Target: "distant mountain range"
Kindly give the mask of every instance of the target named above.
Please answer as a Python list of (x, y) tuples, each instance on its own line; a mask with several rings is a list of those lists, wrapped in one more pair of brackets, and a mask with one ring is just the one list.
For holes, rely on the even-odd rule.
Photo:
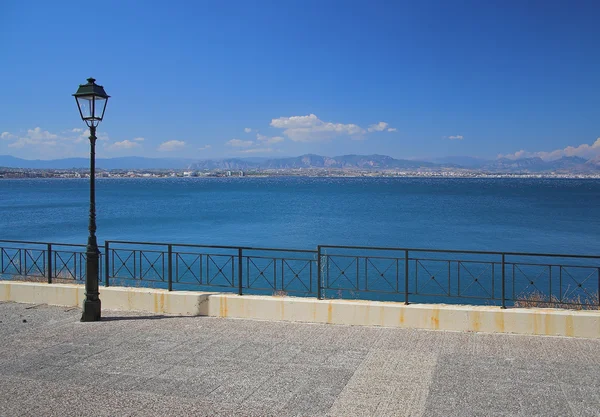
[(304, 168), (355, 169), (377, 170), (388, 169), (407, 169), (434, 168), (438, 165), (430, 162), (395, 159), (391, 157), (382, 155), (348, 155), (333, 157), (329, 157), (312, 154), (308, 154), (300, 156), (284, 158), (270, 159), (263, 161), (251, 161), (244, 159), (232, 159), (199, 161), (191, 165), (190, 168), (199, 170), (204, 169), (294, 169)]
[[(450, 157), (433, 159), (428, 161), (397, 159), (383, 155), (347, 155), (332, 157), (309, 154), (301, 156), (269, 159), (265, 158), (235, 158), (200, 160), (177, 158), (158, 158), (128, 157), (104, 159), (97, 159), (96, 164), (97, 168), (110, 170), (117, 169), (178, 169), (201, 170), (242, 170), (265, 169), (319, 169), (402, 170), (424, 170), (463, 169), (475, 171), (506, 173), (600, 173), (600, 157), (589, 160), (578, 157), (565, 157), (551, 161), (545, 161), (540, 158), (526, 158), (514, 160), (503, 158), (495, 160), (487, 160), (470, 157)], [(79, 169), (89, 167), (89, 158), (71, 158), (51, 160), (29, 160), (0, 155), (0, 167), (11, 168), (42, 169)]]

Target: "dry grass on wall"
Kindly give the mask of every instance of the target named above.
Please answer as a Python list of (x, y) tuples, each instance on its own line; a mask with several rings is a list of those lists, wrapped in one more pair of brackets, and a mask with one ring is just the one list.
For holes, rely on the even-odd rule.
[(600, 300), (598, 292), (589, 296), (584, 298), (580, 296), (564, 298), (561, 300), (554, 296), (549, 296), (536, 292), (532, 293), (520, 296), (521, 300), (519, 301), (515, 301), (515, 307), (519, 307), (526, 308), (530, 307), (547, 308), (555, 308), (581, 310), (600, 310)]

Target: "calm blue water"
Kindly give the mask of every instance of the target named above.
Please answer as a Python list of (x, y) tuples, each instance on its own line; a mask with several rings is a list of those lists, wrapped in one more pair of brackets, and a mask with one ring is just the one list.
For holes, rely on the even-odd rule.
[[(201, 178), (175, 179), (98, 179), (97, 186), (98, 240), (132, 240), (187, 243), (260, 246), (311, 249), (320, 244), (369, 245), (426, 248), (599, 254), (600, 247), (600, 180), (526, 179), (476, 179), (292, 178), (233, 178), (227, 179)], [(34, 240), (84, 244), (87, 234), (88, 180), (36, 180), (0, 180), (0, 239)]]

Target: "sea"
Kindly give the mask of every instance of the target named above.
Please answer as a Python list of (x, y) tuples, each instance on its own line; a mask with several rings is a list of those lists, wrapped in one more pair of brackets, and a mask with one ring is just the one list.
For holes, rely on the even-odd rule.
[[(317, 245), (347, 245), (439, 249), (600, 255), (600, 180), (588, 179), (486, 178), (474, 179), (418, 178), (390, 178), (236, 177), (232, 178), (97, 178), (97, 233), (100, 244), (105, 240), (143, 241), (280, 248), (315, 249)], [(0, 239), (69, 243), (86, 243), (89, 200), (89, 179), (0, 179)]]

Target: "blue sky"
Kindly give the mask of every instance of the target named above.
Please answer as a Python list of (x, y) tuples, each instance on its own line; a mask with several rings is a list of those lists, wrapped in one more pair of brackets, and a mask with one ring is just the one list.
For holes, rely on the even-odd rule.
[(565, 155), (600, 156), (600, 3), (596, 1), (271, 1), (208, 2), (200, 1), (106, 1), (93, 3), (2, 0), (0, 6), (0, 154), (46, 159), (87, 155), (87, 140), (71, 94), (91, 75), (111, 94), (104, 122), (99, 126), (98, 156), (106, 157), (129, 156), (210, 158), (256, 156), (292, 156), (308, 153), (327, 155), (381, 153), (403, 159), (461, 155), (495, 158), (500, 154), (515, 157), (540, 155), (548, 160)]

